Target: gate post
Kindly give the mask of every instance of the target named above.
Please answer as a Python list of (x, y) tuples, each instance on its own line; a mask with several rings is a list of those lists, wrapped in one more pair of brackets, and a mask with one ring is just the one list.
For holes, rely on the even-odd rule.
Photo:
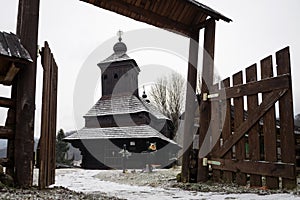
[(28, 187), (32, 186), (33, 177), (34, 141), (34, 123), (35, 101), (36, 79), (37, 42), (38, 34), (39, 8), (39, 0), (19, 0), (17, 27), (17, 35), (21, 40), (23, 45), (28, 51), (32, 58), (33, 62), (19, 72), (17, 79), (16, 115), (16, 124), (15, 147), (15, 180), (17, 185), (23, 187)]
[[(214, 59), (215, 37), (215, 28), (216, 24), (214, 19), (210, 19), (206, 25), (204, 35), (204, 44), (203, 59), (202, 74), (202, 78), (201, 82), (202, 82), (201, 91), (202, 97), (204, 93), (209, 94), (209, 88), (213, 85), (214, 65)], [(201, 100), (200, 104), (200, 108), (199, 133), (199, 149), (201, 149), (202, 144), (206, 135), (208, 131), (209, 126), (211, 117), (211, 105), (210, 101), (203, 101)], [(199, 157), (198, 161), (197, 182), (203, 181), (207, 181), (208, 177), (208, 167), (203, 166), (203, 159)], [(206, 156), (204, 155), (200, 155), (201, 152), (199, 150), (199, 156)]]
[(197, 30), (192, 35), (190, 41), (189, 53), (188, 76), (187, 81), (188, 79), (187, 87), (185, 111), (184, 130), (183, 147), (182, 170), (182, 182), (189, 182), (190, 178), (189, 168), (190, 164), (190, 155), (192, 148), (193, 134), (195, 111), (195, 103), (196, 95), (195, 95), (197, 79), (197, 65), (198, 61), (199, 41), (199, 31)]

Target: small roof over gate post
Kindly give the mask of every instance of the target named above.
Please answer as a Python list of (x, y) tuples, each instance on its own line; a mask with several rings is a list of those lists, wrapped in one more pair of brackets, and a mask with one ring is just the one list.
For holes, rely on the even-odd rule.
[(196, 31), (204, 27), (204, 23), (208, 17), (212, 18), (216, 20), (222, 20), (228, 22), (233, 21), (220, 13), (210, 8), (209, 7), (194, 0), (165, 0), (161, 1), (155, 0), (142, 0), (138, 1), (126, 0), (80, 0), (94, 5), (101, 8), (112, 11), (117, 13), (148, 24), (174, 32), (180, 33), (186, 36), (190, 37)]
[(28, 52), (23, 46), (20, 42), (20, 40), (15, 34), (11, 33), (1, 32), (0, 30), (0, 84), (9, 85), (11, 85), (14, 78), (17, 73), (18, 73), (19, 69), (25, 65), (33, 62)]

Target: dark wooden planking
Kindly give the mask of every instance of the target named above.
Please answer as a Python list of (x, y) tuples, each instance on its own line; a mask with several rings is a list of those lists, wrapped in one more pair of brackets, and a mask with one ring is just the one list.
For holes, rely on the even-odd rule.
[[(233, 136), (235, 136), (236, 132), (240, 126), (241, 125), (243, 124), (244, 120), (244, 102), (243, 97), (239, 97), (234, 99), (234, 132)], [(240, 138), (237, 142), (235, 147), (236, 155), (236, 159), (239, 160), (244, 160), (245, 158), (245, 138), (244, 136), (245, 132), (241, 133), (242, 136)], [(237, 172), (236, 175), (236, 180), (237, 184), (242, 185), (246, 185), (247, 181), (246, 174), (241, 172)], [(242, 71), (239, 72), (233, 75), (233, 85), (243, 84), (243, 76)]]
[[(202, 78), (201, 76), (202, 83), (201, 90), (201, 94), (210, 93), (209, 88), (213, 85), (214, 64), (215, 38), (215, 30), (216, 22), (213, 20), (206, 25), (204, 35), (204, 42), (203, 61)], [(197, 182), (204, 181), (208, 181), (208, 167), (203, 166), (203, 161), (202, 157), (207, 155), (201, 155), (201, 150), (204, 140), (209, 128), (211, 113), (211, 108), (210, 101), (202, 101), (200, 105), (200, 112), (199, 129), (199, 154), (200, 158), (198, 159)]]
[[(260, 147), (259, 124), (257, 123), (253, 125), (253, 127), (249, 130), (248, 134), (249, 150), (249, 159), (253, 161), (259, 161), (260, 159)], [(253, 110), (258, 107), (258, 96), (257, 94), (255, 95), (251, 95), (247, 96), (247, 101), (248, 115), (252, 115), (253, 114)], [(246, 69), (246, 83), (258, 81), (257, 80), (257, 69), (256, 65), (252, 65)], [(250, 175), (250, 186), (261, 186), (262, 184), (262, 177), (258, 175)]]
[(173, 20), (174, 19), (164, 17), (160, 15), (156, 12), (152, 12), (148, 10), (129, 4), (123, 2), (118, 0), (110, 0), (109, 3), (104, 4), (104, 8), (108, 6), (105, 4), (109, 4), (111, 7), (110, 11), (111, 10), (119, 14), (123, 15), (124, 13), (124, 8), (131, 11), (132, 12), (137, 14), (135, 18), (137, 20), (152, 24), (154, 20), (161, 23), (160, 27), (161, 26), (163, 28), (176, 29), (177, 31), (181, 30), (185, 30), (184, 33), (189, 36), (191, 35), (190, 30), (189, 32), (190, 28), (188, 25), (180, 23), (179, 21)]
[[(189, 37), (199, 28), (193, 24), (199, 24), (203, 21), (205, 21), (208, 16), (216, 20), (222, 19), (228, 23), (232, 20), (207, 7), (196, 2), (177, 0), (170, 1), (171, 5), (167, 7), (168, 1), (156, 1), (146, 2), (146, 4), (142, 2), (136, 6), (135, 1), (105, 0), (80, 0), (94, 5), (117, 13), (134, 19), (143, 22), (178, 33), (182, 34)], [(197, 21), (194, 21), (194, 17), (193, 13), (200, 13), (197, 17)]]
[[(279, 100), (280, 127), (281, 156), (282, 162), (289, 163), (296, 163), (295, 150), (294, 125), (293, 105), (292, 88), (292, 83), (291, 78), (289, 84), (289, 89), (285, 95)], [(291, 74), (290, 59), (289, 47), (288, 47), (276, 52), (277, 75), (287, 74)], [(282, 184), (284, 188), (292, 188), (296, 187), (296, 176), (292, 179), (288, 179), (282, 178)], [(295, 168), (294, 166), (294, 170), (296, 170)]]
[[(264, 115), (263, 120), (264, 125), (263, 125), (264, 145), (264, 152), (265, 160), (271, 162), (277, 162), (277, 149), (276, 144), (277, 140), (276, 135), (276, 125), (275, 110), (275, 106), (272, 106), (266, 114)], [(273, 77), (273, 75), (272, 56), (269, 56), (261, 61), (261, 77), (262, 79), (266, 79), (272, 77)], [(275, 189), (279, 188), (279, 179), (275, 177), (267, 176), (266, 179), (266, 186), (271, 189)], [(263, 101), (266, 97), (268, 93), (263, 93), (262, 95), (262, 99)]]
[(48, 123), (47, 138), (46, 142), (47, 142), (46, 148), (47, 160), (46, 164), (47, 168), (46, 175), (46, 186), (48, 186), (50, 182), (51, 172), (51, 162), (52, 157), (51, 144), (52, 144), (51, 137), (51, 132), (53, 120), (52, 101), (51, 97), (53, 88), (52, 80), (53, 70), (53, 56), (50, 49), (49, 48), (50, 53), (49, 56), (50, 66), (48, 74), (49, 78), (49, 83), (48, 81), (49, 86), (49, 90), (47, 92), (48, 102), (47, 100), (48, 113), (47, 113), (49, 120), (47, 123)]
[(185, 114), (184, 127), (183, 150), (184, 151), (182, 161), (182, 181), (187, 183), (190, 179), (189, 175), (190, 157), (190, 153), (192, 149), (193, 133), (194, 126), (195, 106), (194, 107), (196, 95), (195, 94), (196, 89), (197, 73), (198, 54), (199, 46), (198, 41), (199, 43), (199, 32), (195, 32), (194, 35), (193, 39), (190, 39), (189, 56), (188, 72), (188, 76), (187, 81), (188, 79), (186, 98), (186, 102), (185, 106), (186, 110)]
[(43, 86), (42, 107), (42, 112), (41, 127), (40, 148), (40, 157), (39, 184), (39, 188), (42, 189), (46, 188), (47, 184), (47, 172), (48, 168), (47, 167), (48, 159), (47, 150), (48, 132), (50, 119), (49, 118), (49, 107), (48, 105), (50, 101), (49, 97), (50, 85), (50, 68), (51, 62), (50, 57), (51, 53), (47, 42), (45, 42), (44, 47), (42, 50), (42, 60), (41, 60), (44, 72), (43, 73)]
[[(212, 130), (211, 131), (211, 139), (212, 137), (211, 143), (212, 143), (210, 148), (212, 148), (212, 152), (211, 153), (212, 155), (215, 150), (220, 148), (220, 134), (221, 136), (220, 129), (220, 112), (221, 112), (218, 101), (215, 101), (211, 103), (211, 119), (210, 126)], [(212, 174), (213, 178), (214, 181), (219, 182), (221, 181), (221, 171), (216, 169), (217, 170), (213, 170)], [(216, 84), (212, 86), (212, 89), (216, 89), (215, 90), (219, 88), (219, 84)]]
[(10, 108), (15, 108), (15, 103), (12, 99), (1, 97), (0, 98), (0, 105), (1, 107)]
[(15, 63), (12, 63), (10, 68), (5, 77), (4, 80), (5, 83), (8, 83), (8, 85), (11, 85), (12, 82), (17, 73), (19, 72), (20, 68), (18, 68), (13, 64)]
[(244, 172), (242, 173), (261, 175), (265, 176), (284, 177), (288, 179), (294, 179), (295, 175), (296, 175), (294, 169), (295, 166), (292, 164), (283, 163), (279, 162), (254, 161), (244, 160), (221, 159), (216, 158), (211, 158), (214, 160), (221, 162), (221, 166), (213, 165), (212, 166), (213, 169), (217, 169), (230, 171), (238, 173), (239, 172)]
[(23, 45), (31, 56), (33, 62), (23, 69), (18, 73), (17, 86), (16, 109), (16, 121), (15, 144), (15, 182), (17, 186), (24, 187), (28, 187), (32, 186), (33, 178), (33, 168), (34, 136), (35, 97), (36, 87), (36, 71), (37, 49), (38, 28), (39, 14), (39, 0), (19, 0), (19, 4), (17, 26), (17, 34)]
[[(223, 101), (226, 105), (226, 113), (222, 113), (220, 114), (225, 114), (224, 122), (222, 131), (222, 135), (223, 143), (232, 135), (231, 118), (231, 104), (230, 99), (226, 100), (223, 100)], [(233, 176), (232, 172), (224, 171), (223, 174), (223, 180), (228, 183), (231, 183), (233, 180)], [(223, 84), (220, 86), (223, 88), (229, 88), (230, 86), (230, 78), (226, 78), (228, 79), (223, 80)], [(224, 158), (227, 159), (231, 159), (232, 157), (232, 151), (230, 150), (225, 154)]]
[[(7, 143), (7, 157), (9, 161), (9, 164), (6, 169), (6, 174), (11, 175), (9, 176), (14, 177), (15, 173), (14, 160), (15, 144), (15, 142), (14, 138), (13, 139), (9, 139)], [(16, 112), (15, 108), (10, 108), (7, 113), (7, 117), (4, 125), (12, 129), (15, 135), (16, 121)], [(11, 89), (11, 100), (14, 101), (15, 101), (16, 97), (17, 84), (16, 80), (14, 80)]]
[(55, 183), (55, 165), (56, 161), (55, 150), (56, 132), (57, 98), (57, 65), (55, 61), (52, 53), (47, 42), (45, 42), (45, 47), (43, 48), (42, 59), (42, 64), (44, 68), (43, 96), (42, 111), (41, 144), (41, 156), (40, 160), (41, 164), (39, 182), (39, 187), (42, 189), (50, 185)]
[(53, 116), (52, 135), (52, 163), (51, 161), (52, 167), (52, 178), (50, 184), (54, 184), (55, 182), (55, 178), (56, 160), (56, 135), (57, 129), (56, 131), (57, 121), (57, 99), (58, 81), (58, 68), (56, 62), (54, 62), (54, 66), (53, 83), (53, 89), (52, 93), (53, 93), (52, 97), (53, 109), (54, 114)]
[(48, 185), (54, 184), (55, 182), (55, 165), (56, 161), (55, 152), (56, 130), (56, 123), (57, 117), (56, 119), (57, 113), (57, 66), (52, 54), (51, 77), (51, 81), (50, 106), (50, 124), (49, 137), (50, 143), (48, 151), (50, 152), (49, 167), (49, 172)]
[[(226, 96), (221, 96), (216, 98), (210, 99), (213, 100), (221, 100), (225, 98), (227, 98), (226, 99), (239, 97), (249, 95), (254, 95), (258, 93), (260, 93), (269, 92), (274, 90), (281, 89), (289, 88), (290, 76), (289, 74), (284, 74), (276, 77), (268, 78), (255, 82), (248, 83), (244, 84), (239, 84), (229, 88), (226, 88), (225, 93), (226, 91)], [(213, 94), (216, 91), (212, 91)]]
[(13, 139), (14, 137), (14, 133), (13, 129), (6, 127), (0, 126), (0, 139)]
[(262, 116), (287, 92), (287, 88), (283, 90), (276, 90), (267, 95), (263, 102), (254, 110), (253, 111), (254, 115), (248, 116), (247, 120), (242, 123), (238, 128), (239, 129), (235, 129), (234, 135), (232, 135), (226, 140), (221, 148), (215, 152), (215, 153), (221, 157), (225, 155), (232, 147), (233, 145), (237, 143), (252, 126), (259, 121)]

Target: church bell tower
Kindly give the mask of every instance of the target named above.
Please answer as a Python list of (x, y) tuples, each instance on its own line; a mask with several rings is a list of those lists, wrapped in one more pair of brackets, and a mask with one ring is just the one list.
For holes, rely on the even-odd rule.
[(118, 34), (119, 40), (113, 47), (114, 53), (110, 56), (98, 64), (98, 66), (101, 70), (102, 90), (102, 96), (107, 96), (128, 94), (132, 94), (138, 97), (138, 77), (140, 70), (135, 60), (130, 58), (126, 53), (127, 51), (127, 46), (122, 41), (122, 36), (123, 32), (119, 30)]

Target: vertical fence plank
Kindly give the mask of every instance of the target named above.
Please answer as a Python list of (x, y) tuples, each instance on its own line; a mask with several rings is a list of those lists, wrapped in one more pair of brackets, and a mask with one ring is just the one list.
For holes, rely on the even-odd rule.
[[(210, 125), (212, 130), (211, 131), (211, 144), (213, 148), (212, 149), (212, 155), (213, 155), (215, 150), (220, 148), (220, 110), (219, 101), (212, 101), (211, 104), (211, 125)], [(212, 173), (213, 179), (214, 181), (219, 182), (221, 179), (221, 170), (213, 169)], [(219, 84), (216, 84), (212, 86), (211, 90), (214, 91), (218, 91), (219, 89)]]
[(53, 107), (53, 112), (55, 113), (53, 116), (53, 120), (52, 129), (51, 134), (52, 132), (52, 158), (51, 167), (52, 175), (51, 182), (48, 184), (50, 185), (55, 183), (55, 178), (56, 160), (56, 135), (57, 129), (56, 131), (57, 119), (57, 93), (58, 75), (58, 68), (56, 62), (54, 62), (53, 71), (54, 69), (53, 80), (53, 89), (52, 93), (53, 93), (52, 97)]
[(49, 99), (50, 83), (50, 76), (49, 78), (50, 68), (51, 62), (49, 57), (50, 53), (50, 49), (49, 48), (48, 43), (45, 42), (45, 45), (42, 51), (42, 64), (44, 72), (43, 73), (43, 86), (42, 107), (42, 113), (41, 126), (40, 147), (40, 155), (39, 160), (40, 158), (39, 183), (39, 187), (40, 189), (44, 189), (47, 185), (46, 181), (47, 177), (47, 166), (48, 160), (47, 162), (48, 157), (47, 153), (48, 125), (50, 120), (48, 115), (49, 109), (48, 105)]
[(42, 52), (42, 64), (44, 68), (43, 91), (42, 114), (41, 136), (40, 143), (40, 167), (39, 186), (41, 190), (48, 186), (55, 182), (55, 169), (56, 159), (55, 152), (56, 130), (56, 126), (57, 102), (57, 66), (47, 42), (45, 42), (45, 46)]
[[(250, 129), (248, 133), (249, 151), (249, 159), (253, 161), (259, 161), (260, 159), (260, 147), (259, 128), (259, 124), (257, 123)], [(258, 97), (256, 93), (255, 95), (251, 95), (247, 96), (247, 97), (248, 116), (249, 115), (255, 114), (252, 111), (258, 107)], [(256, 65), (252, 65), (246, 69), (246, 83), (258, 81), (257, 80), (257, 69)], [(250, 186), (261, 186), (262, 184), (262, 177), (258, 175), (250, 175)]]
[[(221, 113), (226, 115), (224, 116), (226, 117), (220, 117), (225, 119), (222, 131), (222, 138), (223, 142), (227, 140), (231, 135), (232, 134), (231, 113), (231, 102), (229, 98), (228, 100), (224, 100), (226, 105), (226, 113)], [(231, 183), (233, 180), (233, 173), (228, 171), (224, 171), (223, 174), (223, 180), (228, 183)], [(228, 78), (223, 80), (223, 85), (222, 83), (221, 87), (228, 88), (230, 87), (230, 78)], [(226, 159), (232, 159), (232, 152), (231, 150), (223, 157)]]
[[(263, 120), (263, 126), (264, 146), (264, 156), (266, 161), (275, 162), (277, 161), (277, 153), (276, 140), (277, 142), (276, 133), (276, 125), (275, 110), (275, 106), (274, 106), (264, 115)], [(269, 56), (261, 61), (261, 78), (264, 79), (268, 78), (273, 77), (273, 75), (272, 56)], [(279, 188), (279, 179), (275, 177), (266, 176), (266, 186), (271, 189), (275, 189)], [(270, 94), (268, 93), (263, 93), (262, 96), (263, 100), (265, 99), (266, 95)]]
[[(239, 98), (234, 98), (234, 130), (237, 130), (239, 126), (243, 123), (244, 119), (244, 102), (243, 97), (237, 97)], [(245, 138), (243, 137), (236, 145), (235, 147), (236, 159), (239, 160), (244, 160), (245, 158)], [(238, 172), (236, 174), (236, 180), (237, 184), (242, 185), (246, 185), (247, 183), (246, 173)], [(233, 85), (238, 85), (243, 83), (243, 76), (242, 71), (239, 72), (233, 75)]]
[[(279, 100), (280, 122), (280, 129), (281, 151), (281, 156), (282, 162), (295, 164), (296, 162), (295, 150), (296, 146), (295, 144), (294, 129), (294, 120), (293, 107), (292, 86), (292, 82), (290, 78), (290, 87), (286, 94)], [(277, 52), (276, 53), (277, 75), (287, 74), (291, 75), (290, 58), (289, 47), (288, 47)], [(282, 178), (282, 184), (284, 188), (292, 188), (296, 187), (296, 176), (294, 179), (290, 179)]]
[(50, 53), (49, 57), (50, 61), (49, 76), (49, 82), (48, 101), (49, 101), (47, 104), (49, 112), (48, 114), (49, 118), (49, 122), (47, 133), (47, 143), (46, 147), (47, 155), (47, 167), (46, 182), (46, 186), (48, 186), (50, 182), (51, 172), (52, 153), (51, 149), (52, 143), (51, 139), (51, 135), (53, 120), (53, 112), (52, 103), (53, 105), (52, 99), (53, 81), (53, 63), (54, 63), (53, 59), (53, 55), (50, 49)]

